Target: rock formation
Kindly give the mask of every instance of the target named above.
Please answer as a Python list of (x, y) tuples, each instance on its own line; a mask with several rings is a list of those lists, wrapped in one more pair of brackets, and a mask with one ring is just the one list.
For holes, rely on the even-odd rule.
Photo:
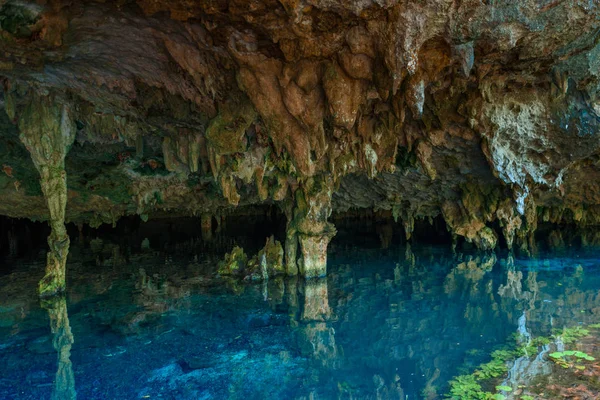
[(34, 165), (40, 175), (40, 185), (48, 208), (51, 233), (48, 239), (50, 250), (47, 257), (46, 275), (40, 283), (39, 291), (42, 296), (51, 295), (64, 291), (65, 287), (65, 270), (70, 241), (65, 228), (65, 212), (67, 201), (67, 181), (65, 169), (65, 157), (75, 138), (75, 127), (70, 115), (69, 107), (64, 104), (60, 104), (57, 98), (35, 96), (31, 101), (20, 117), (19, 123), (20, 139), (29, 152)]
[(42, 293), (61, 291), (68, 244), (64, 223), (113, 224), (123, 215), (139, 215), (142, 220), (168, 215), (200, 217), (206, 240), (211, 240), (213, 218), (256, 204), (278, 205), (288, 219), (285, 249), (287, 273), (315, 277), (325, 275), (327, 245), (335, 232), (329, 214), (361, 209), (388, 211), (401, 221), (409, 238), (416, 219), (442, 216), (452, 234), (487, 250), (504, 243), (531, 252), (538, 221), (583, 227), (600, 224), (600, 135), (600, 48), (598, 30), (600, 5), (595, 1), (367, 0), (236, 0), (202, 1), (122, 0), (115, 2), (50, 0), (41, 2), (0, 0), (0, 73), (5, 114), (0, 120), (0, 215), (51, 221), (49, 274), (58, 275), (56, 286), (42, 284)]

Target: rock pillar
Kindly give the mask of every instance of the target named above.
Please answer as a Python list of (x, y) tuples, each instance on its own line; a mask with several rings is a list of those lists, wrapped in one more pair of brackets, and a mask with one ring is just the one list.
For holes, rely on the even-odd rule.
[(289, 222), (286, 230), (285, 251), (285, 262), (286, 274), (289, 276), (294, 276), (298, 274), (297, 256), (298, 242), (297, 232), (291, 227)]
[(204, 241), (211, 241), (212, 239), (212, 216), (206, 213), (201, 215), (201, 227), (202, 237)]
[(287, 203), (283, 209), (287, 219), (285, 244), (284, 246), (286, 275), (291, 276), (296, 276), (298, 273), (297, 252), (298, 248), (298, 240), (297, 231), (294, 224), (294, 208), (291, 203)]
[(325, 176), (320, 176), (308, 179), (301, 189), (296, 191), (296, 206), (294, 210), (293, 228), (297, 234), (298, 240), (300, 245), (301, 257), (298, 264), (300, 273), (306, 278), (326, 277), (327, 253), (327, 246), (336, 232), (335, 227), (327, 221), (331, 213), (331, 198), (333, 191), (333, 182), (331, 177)]
[(64, 224), (67, 199), (67, 184), (64, 160), (74, 141), (76, 130), (69, 108), (65, 103), (48, 96), (34, 96), (19, 118), (20, 139), (29, 151), (34, 164), (40, 175), (40, 184), (49, 212), (51, 233), (48, 238), (49, 250), (47, 258), (46, 274), (39, 284), (39, 290), (40, 296), (51, 296), (64, 291), (66, 286), (65, 279), (66, 263), (70, 241)]

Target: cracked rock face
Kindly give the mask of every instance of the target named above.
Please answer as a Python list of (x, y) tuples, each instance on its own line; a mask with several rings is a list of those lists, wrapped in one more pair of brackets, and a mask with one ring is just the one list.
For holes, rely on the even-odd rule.
[[(409, 236), (415, 219), (442, 215), (452, 233), (487, 249), (495, 247), (501, 234), (509, 244), (527, 245), (539, 220), (595, 226), (600, 222), (599, 152), (600, 148), (600, 4), (590, 0), (461, 0), (359, 0), (233, 0), (205, 1), (121, 0), (114, 2), (48, 0), (37, 2), (2, 0), (0, 6), (0, 72), (5, 113), (0, 120), (0, 215), (53, 220), (38, 159), (62, 142), (75, 141), (63, 157), (67, 183), (65, 221), (91, 224), (114, 223), (120, 216), (138, 214), (144, 219), (166, 215), (223, 215), (253, 204), (280, 204), (283, 210), (310, 198), (308, 215), (320, 216), (308, 232), (306, 221), (290, 221), (289, 236), (309, 247), (325, 247), (334, 229), (327, 224), (328, 213), (363, 208), (387, 211), (403, 221)], [(32, 111), (41, 98), (54, 99), (53, 109), (68, 108), (68, 113), (49, 123)], [(75, 138), (54, 138), (52, 126), (73, 125)], [(328, 182), (326, 188), (314, 189), (314, 182)], [(286, 244), (286, 255), (297, 251)]]

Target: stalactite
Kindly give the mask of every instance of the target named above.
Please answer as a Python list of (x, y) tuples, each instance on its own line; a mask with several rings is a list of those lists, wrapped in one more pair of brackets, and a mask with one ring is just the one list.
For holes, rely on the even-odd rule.
[(473, 42), (466, 43), (455, 46), (454, 51), (458, 59), (459, 64), (461, 68), (461, 71), (465, 77), (469, 77), (471, 71), (473, 67), (475, 59), (474, 58), (474, 49)]
[(417, 74), (410, 77), (407, 85), (406, 96), (406, 101), (411, 110), (414, 119), (421, 119), (423, 112), (425, 100), (425, 91), (426, 85), (424, 80)]
[(411, 215), (407, 216), (405, 217), (407, 218), (403, 218), (403, 223), (405, 234), (406, 239), (407, 241), (411, 239), (413, 231), (414, 231), (414, 217)]
[(525, 222), (517, 233), (517, 236), (519, 244), (519, 248), (522, 253), (526, 255), (535, 255), (537, 252), (537, 246), (535, 240), (535, 233), (537, 229), (538, 221), (537, 208), (535, 202), (530, 196), (525, 203), (524, 214), (523, 218)]
[(74, 141), (76, 131), (69, 106), (64, 102), (57, 99), (52, 96), (39, 96), (35, 95), (25, 109), (19, 119), (20, 139), (29, 151), (34, 164), (40, 175), (40, 183), (49, 212), (50, 218), (51, 233), (48, 239), (50, 249), (47, 259), (46, 274), (40, 283), (39, 290), (41, 296), (50, 296), (64, 291), (66, 286), (65, 277), (66, 264), (70, 241), (64, 224), (67, 199), (67, 186), (65, 166), (64, 160)]

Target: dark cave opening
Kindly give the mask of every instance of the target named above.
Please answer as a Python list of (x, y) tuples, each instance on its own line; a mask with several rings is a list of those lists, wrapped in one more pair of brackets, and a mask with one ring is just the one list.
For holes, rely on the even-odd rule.
[[(104, 224), (96, 228), (83, 224), (67, 223), (67, 229), (73, 246), (85, 249), (90, 246), (91, 241), (100, 239), (105, 242), (118, 245), (126, 260), (132, 254), (150, 250), (172, 255), (182, 255), (196, 251), (221, 257), (235, 246), (239, 246), (249, 254), (256, 254), (271, 236), (284, 245), (286, 234), (286, 216), (275, 206), (255, 206), (239, 209), (228, 215), (214, 215), (210, 216), (211, 228), (208, 236), (203, 230), (200, 217), (152, 218), (145, 222), (137, 216), (129, 216), (119, 219), (114, 225)], [(407, 243), (438, 246), (455, 246), (456, 251), (477, 252), (476, 246), (457, 236), (455, 244), (443, 217), (439, 215), (433, 218), (416, 219), (408, 241), (403, 220), (395, 221), (390, 212), (375, 212), (362, 209), (343, 213), (333, 213), (331, 219), (337, 231), (328, 248), (328, 252), (333, 253), (356, 246), (384, 251)], [(0, 217), (0, 259), (38, 259), (45, 256), (48, 247), (47, 238), (50, 231), (48, 223), (5, 217)], [(575, 226), (541, 223), (535, 237), (540, 251), (580, 247), (596, 243), (597, 234), (591, 230), (581, 229)], [(502, 234), (502, 228), (497, 222), (491, 225), (498, 238), (498, 251), (507, 251), (507, 244)], [(10, 263), (3, 263), (0, 272), (7, 273)]]

